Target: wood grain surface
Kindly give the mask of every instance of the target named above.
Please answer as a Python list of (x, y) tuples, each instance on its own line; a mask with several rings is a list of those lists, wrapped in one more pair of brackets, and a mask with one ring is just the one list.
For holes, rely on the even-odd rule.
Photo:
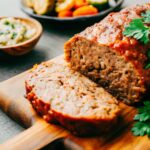
[[(25, 125), (28, 129), (21, 133), (15, 137), (7, 141), (0, 146), (0, 150), (1, 149), (17, 150), (15, 149), (24, 150), (28, 149), (30, 150), (39, 149), (56, 139), (61, 137), (65, 137), (69, 138), (76, 143), (86, 150), (150, 150), (150, 141), (147, 136), (141, 137), (137, 137), (133, 136), (129, 129), (132, 127), (133, 122), (133, 118), (136, 112), (136, 108), (120, 103), (121, 110), (121, 116), (118, 123), (115, 128), (112, 132), (107, 134), (94, 137), (85, 137), (87, 138), (76, 137), (72, 135), (68, 131), (57, 125), (49, 124), (39, 117), (33, 109), (29, 102), (25, 98), (25, 90), (24, 81), (28, 73), (28, 71), (1, 83), (0, 86), (0, 106), (3, 110), (5, 112), (14, 119), (19, 122)], [(59, 63), (65, 63), (62, 56), (50, 60)]]

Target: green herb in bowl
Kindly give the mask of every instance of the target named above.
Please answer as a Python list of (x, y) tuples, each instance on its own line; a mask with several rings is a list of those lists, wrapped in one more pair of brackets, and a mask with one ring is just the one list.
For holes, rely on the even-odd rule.
[(41, 24), (37, 21), (33, 19), (28, 18), (14, 17), (1, 17), (0, 20), (0, 52), (4, 52), (11, 55), (16, 56), (24, 55), (25, 54), (31, 51), (36, 44), (39, 40), (41, 36), (42, 32), (42, 28)]
[(9, 18), (4, 18), (0, 19), (0, 47), (7, 46), (15, 45), (16, 44), (21, 43), (31, 38), (35, 35), (35, 29), (31, 29), (31, 27), (23, 23), (18, 19), (16, 19), (12, 17), (7, 17)]

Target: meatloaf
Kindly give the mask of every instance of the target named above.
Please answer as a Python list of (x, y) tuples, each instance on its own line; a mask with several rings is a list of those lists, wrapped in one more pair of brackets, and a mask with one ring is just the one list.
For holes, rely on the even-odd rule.
[(119, 113), (119, 108), (116, 99), (108, 93), (102, 88), (97, 86), (95, 83), (79, 73), (72, 70), (67, 66), (54, 63), (43, 63), (37, 66), (32, 69), (26, 81), (26, 88), (27, 98), (31, 103), (36, 111), (48, 122), (53, 123), (58, 123), (68, 129), (73, 133), (80, 136), (89, 135), (93, 135), (109, 131), (117, 121)]
[(125, 8), (119, 12), (110, 14), (100, 22), (93, 25), (94, 26), (89, 27), (82, 32), (76, 35), (67, 42), (64, 47), (65, 57), (70, 67), (74, 70), (76, 70), (88, 77), (103, 87), (118, 99), (128, 104), (132, 104), (141, 100), (143, 96), (149, 88), (150, 82), (150, 69), (144, 69), (147, 59), (148, 59), (146, 55), (147, 51), (150, 47), (150, 44), (145, 45), (139, 42), (133, 38), (126, 37), (122, 34), (126, 26), (135, 18), (140, 18), (142, 13), (150, 9), (150, 2), (149, 4), (139, 5), (133, 7)]

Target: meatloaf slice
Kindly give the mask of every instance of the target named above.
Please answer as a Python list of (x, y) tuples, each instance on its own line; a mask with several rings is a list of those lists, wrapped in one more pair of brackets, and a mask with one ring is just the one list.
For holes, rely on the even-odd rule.
[(29, 76), (26, 81), (26, 86), (27, 98), (31, 103), (37, 112), (47, 121), (51, 123), (59, 123), (63, 126), (68, 129), (75, 134), (82, 136), (85, 135), (89, 135), (100, 134), (98, 133), (109, 131), (117, 121), (117, 119), (119, 112), (119, 108), (116, 99), (106, 92), (103, 88), (99, 87), (93, 82), (79, 73), (74, 71), (70, 69), (64, 65), (53, 63), (42, 63), (42, 64), (33, 68)]
[(86, 29), (82, 32), (76, 35), (67, 42), (64, 47), (65, 55), (65, 59), (69, 62), (69, 66), (73, 69), (78, 71), (85, 75), (97, 83), (98, 83), (118, 99), (123, 101), (128, 104), (131, 104), (140, 100), (149, 88), (150, 82), (150, 69), (144, 69), (147, 59), (146, 52), (150, 48), (150, 44), (145, 45), (132, 38), (128, 38), (122, 35), (125, 28), (133, 18), (141, 18), (141, 14), (150, 9), (150, 4), (140, 5), (124, 9), (119, 12), (110, 14), (100, 22)]

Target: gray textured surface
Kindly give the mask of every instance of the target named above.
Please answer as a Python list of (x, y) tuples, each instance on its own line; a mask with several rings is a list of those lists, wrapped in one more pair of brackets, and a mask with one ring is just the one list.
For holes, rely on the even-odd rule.
[[(44, 61), (54, 57), (62, 53), (63, 53), (63, 43), (70, 37), (75, 33), (83, 29), (81, 27), (76, 29), (59, 29), (54, 27), (49, 24), (45, 25), (44, 26), (44, 32), (42, 37), (40, 41), (33, 51), (29, 54), (25, 56), (17, 58), (12, 58), (4, 55), (0, 53), (0, 81), (3, 81), (28, 69), (36, 63), (41, 63), (39, 62)], [(12, 137), (23, 130), (25, 130), (23, 128), (13, 121), (8, 117), (0, 110), (0, 143), (1, 143), (8, 139)], [(19, 8), (19, 0), (0, 0), (0, 16), (25, 16), (21, 11)], [(124, 5), (122, 6), (127, 6), (135, 4), (140, 3), (150, 2), (150, 0), (125, 0)]]

